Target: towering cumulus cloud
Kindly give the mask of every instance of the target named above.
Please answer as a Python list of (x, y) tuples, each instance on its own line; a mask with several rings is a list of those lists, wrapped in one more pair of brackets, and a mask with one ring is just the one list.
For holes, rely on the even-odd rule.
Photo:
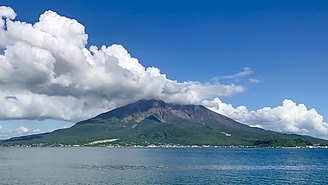
[[(278, 131), (305, 134), (328, 138), (328, 128), (322, 117), (313, 109), (308, 110), (303, 104), (296, 105), (292, 100), (284, 100), (282, 105), (275, 108), (263, 108), (253, 112), (243, 106), (235, 108), (231, 105), (223, 103), (217, 97), (230, 95), (244, 91), (244, 86), (232, 84), (222, 84), (218, 82), (210, 83), (203, 83), (195, 81), (180, 82), (168, 79), (157, 67), (144, 67), (137, 59), (132, 57), (121, 45), (102, 46), (99, 48), (95, 46), (86, 47), (88, 39), (84, 26), (75, 20), (61, 16), (52, 11), (47, 11), (40, 15), (39, 21), (33, 24), (15, 20), (17, 14), (9, 7), (0, 6), (0, 120), (21, 119), (50, 119), (65, 120), (73, 122), (91, 117), (101, 112), (110, 110), (117, 107), (143, 98), (148, 99), (152, 98), (159, 99), (169, 102), (202, 104), (217, 112), (221, 113), (247, 124)], [(243, 72), (234, 75), (218, 78), (222, 79), (240, 78), (250, 75), (253, 71), (249, 68), (245, 67)], [(30, 130), (20, 127), (16, 133), (26, 133)]]
[(103, 46), (99, 48), (95, 46), (86, 47), (88, 36), (85, 32), (84, 26), (75, 20), (61, 16), (52, 11), (46, 11), (39, 17), (39, 21), (33, 24), (22, 22), (15, 20), (16, 14), (11, 8), (1, 6), (0, 11), (1, 20), (0, 45), (3, 54), (0, 55), (0, 98), (0, 119), (43, 119), (47, 118), (72, 121), (76, 121), (87, 118), (116, 107), (143, 98), (151, 98), (162, 99), (169, 102), (192, 103), (198, 103), (203, 99), (219, 96), (226, 96), (244, 91), (242, 86), (233, 84), (225, 85), (218, 83), (202, 83), (193, 81), (179, 82), (169, 79), (155, 67), (146, 68), (140, 64), (136, 58), (132, 58), (122, 45)]

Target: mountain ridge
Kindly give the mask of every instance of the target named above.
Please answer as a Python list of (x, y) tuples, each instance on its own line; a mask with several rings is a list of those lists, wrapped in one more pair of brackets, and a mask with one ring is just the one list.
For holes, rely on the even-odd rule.
[(204, 120), (215, 120), (224, 123), (227, 121), (232, 125), (237, 125), (241, 124), (228, 117), (212, 111), (202, 105), (194, 105), (190, 104), (186, 105), (179, 104), (167, 103), (161, 100), (149, 99), (151, 100), (141, 99), (141, 100), (115, 109), (107, 112), (102, 113), (98, 115), (93, 118), (76, 123), (81, 124), (87, 123), (94, 119), (100, 118), (101, 119), (107, 119), (113, 117), (120, 119), (125, 119), (130, 121), (134, 117), (139, 117), (139, 119), (135, 119), (136, 122), (140, 122), (150, 116), (156, 117), (159, 121), (163, 123), (167, 122), (167, 118), (173, 116), (179, 117), (185, 119), (201, 121)]

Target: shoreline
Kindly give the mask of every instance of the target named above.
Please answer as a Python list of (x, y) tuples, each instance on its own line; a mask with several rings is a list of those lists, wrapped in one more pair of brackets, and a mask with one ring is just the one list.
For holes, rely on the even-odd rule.
[(90, 148), (94, 147), (105, 148), (145, 148), (149, 149), (154, 148), (190, 148), (201, 149), (201, 148), (205, 149), (206, 148), (235, 148), (266, 149), (328, 149), (328, 146), (306, 146), (284, 147), (268, 147), (246, 146), (241, 146), (243, 145), (236, 146), (232, 145), (228, 146), (224, 146), (200, 145), (173, 145), (169, 144), (165, 145), (116, 145), (88, 145), (90, 144), (82, 145), (68, 145), (60, 144), (46, 145), (41, 143), (39, 144), (20, 144), (10, 145), (6, 146), (0, 145), (0, 148)]

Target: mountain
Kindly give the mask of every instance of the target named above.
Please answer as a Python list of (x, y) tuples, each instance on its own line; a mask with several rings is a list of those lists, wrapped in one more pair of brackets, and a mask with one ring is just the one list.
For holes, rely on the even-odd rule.
[(251, 127), (237, 122), (232, 119), (212, 111), (201, 105), (184, 105), (167, 103), (160, 100), (143, 100), (138, 101), (101, 114), (93, 118), (79, 122), (70, 128), (56, 130), (50, 133), (41, 134), (18, 137), (2, 141), (1, 145), (11, 145), (24, 144), (33, 145), (42, 143), (42, 145), (56, 145), (60, 144), (79, 145), (115, 144), (122, 145), (147, 145), (151, 144), (162, 145), (166, 144), (195, 145), (217, 145), (221, 146), (234, 145), (266, 147), (269, 146), (303, 146), (317, 144), (324, 145), (328, 145), (328, 141), (307, 136), (303, 136), (292, 134), (284, 134)]
[(201, 105), (191, 105), (169, 104), (164, 102), (160, 100), (147, 100), (143, 99), (136, 102), (113, 110), (99, 115), (94, 118), (77, 123), (78, 124), (85, 124), (102, 120), (106, 120), (114, 117), (118, 119), (124, 120), (126, 123), (131, 121), (137, 124), (145, 120), (152, 119), (155, 121), (163, 123), (169, 123), (172, 119), (177, 118), (183, 119), (191, 121), (191, 120), (199, 122), (211, 120), (216, 121), (222, 125), (226, 125), (230, 127), (241, 127), (246, 126), (227, 117), (209, 110), (205, 107)]

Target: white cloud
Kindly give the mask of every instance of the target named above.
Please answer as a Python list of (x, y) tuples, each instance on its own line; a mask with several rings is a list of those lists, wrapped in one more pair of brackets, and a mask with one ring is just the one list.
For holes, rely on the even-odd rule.
[(249, 80), (250, 83), (260, 83), (261, 81), (259, 79), (251, 78)]
[[(219, 83), (202, 83), (194, 81), (180, 82), (168, 79), (157, 67), (143, 67), (137, 59), (132, 57), (121, 45), (102, 46), (99, 48), (95, 46), (86, 47), (88, 36), (83, 25), (73, 19), (67, 18), (49, 10), (40, 15), (39, 20), (33, 24), (14, 20), (16, 14), (10, 7), (0, 7), (0, 13), (2, 24), (0, 31), (0, 46), (4, 47), (4, 52), (0, 56), (0, 113), (0, 119), (51, 119), (66, 120), (74, 122), (94, 116), (100, 112), (107, 111), (121, 105), (135, 101), (142, 98), (151, 98), (162, 99), (168, 102), (191, 103), (198, 103), (202, 100), (222, 96), (227, 96), (244, 91), (244, 86), (231, 84), (226, 85)], [(245, 67), (246, 73), (250, 70)]]
[(14, 19), (16, 16), (16, 14), (12, 8), (4, 6), (0, 6), (0, 18), (5, 17), (5, 18)]
[(303, 104), (297, 104), (291, 100), (285, 99), (282, 103), (282, 105), (273, 108), (269, 107), (265, 107), (255, 111), (250, 111), (244, 106), (234, 107), (230, 104), (223, 103), (219, 98), (215, 98), (214, 100), (210, 101), (206, 100), (202, 102), (203, 105), (214, 111), (222, 114), (232, 118), (242, 123), (270, 130), (281, 132), (290, 133), (294, 133), (324, 138), (328, 139), (328, 124), (323, 121), (323, 117), (314, 109), (309, 109)]
[(217, 80), (228, 79), (238, 79), (248, 76), (254, 72), (248, 67), (244, 67), (244, 70), (240, 72), (230, 75), (226, 76), (218, 76), (213, 78), (212, 80), (219, 81)]
[(29, 131), (29, 129), (23, 126), (21, 126), (15, 130), (17, 131), (17, 132), (21, 134), (21, 133), (25, 133)]
[(8, 139), (9, 138), (22, 136), (24, 135), (37, 134), (41, 133), (41, 130), (39, 129), (31, 130), (24, 126), (21, 126), (16, 129), (12, 130), (7, 130), (5, 129), (0, 127), (0, 140), (4, 139)]

